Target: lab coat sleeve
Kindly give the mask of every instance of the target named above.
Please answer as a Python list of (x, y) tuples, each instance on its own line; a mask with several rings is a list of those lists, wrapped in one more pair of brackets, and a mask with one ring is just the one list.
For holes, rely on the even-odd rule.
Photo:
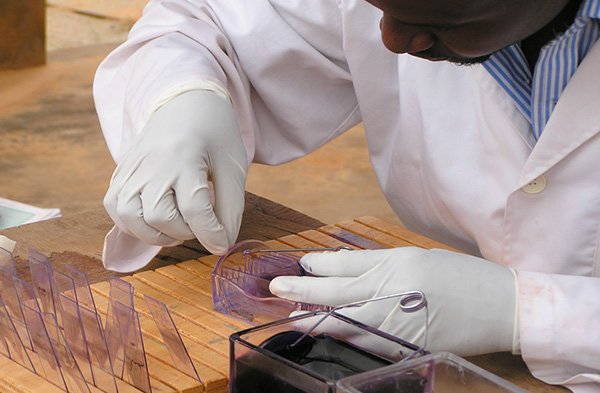
[[(223, 90), (230, 89), (232, 94), (243, 95), (245, 81), (242, 74), (237, 71), (230, 56), (233, 50), (215, 22), (215, 15), (209, 7), (199, 5), (195, 7), (179, 5), (177, 1), (154, 2), (148, 4), (141, 19), (134, 26), (127, 41), (116, 49), (101, 63), (94, 80), (94, 98), (101, 126), (110, 151), (115, 161), (119, 162), (147, 121), (149, 117), (159, 106), (170, 98), (189, 90), (198, 89)], [(247, 113), (239, 115), (246, 131), (250, 130), (251, 117)], [(248, 149), (252, 146), (251, 133), (247, 131), (245, 143)], [(244, 113), (243, 105), (238, 111)], [(196, 37), (202, 37), (201, 43)]]
[(600, 385), (600, 277), (588, 277), (525, 272), (520, 271), (518, 275), (519, 279), (519, 310), (521, 350), (523, 358), (534, 376), (548, 383), (563, 385), (578, 393), (599, 392)]
[(359, 121), (357, 102), (342, 47), (341, 17), (336, 0), (285, 1), (247, 0), (216, 1), (157, 0), (149, 3), (144, 10), (144, 14), (131, 31), (128, 40), (109, 55), (98, 68), (94, 83), (94, 98), (102, 129), (113, 158), (118, 162), (131, 145), (153, 111), (170, 98), (192, 89), (209, 89), (229, 95), (235, 109), (249, 160), (270, 164), (282, 163), (306, 154), (335, 137)]
[[(130, 32), (128, 39), (108, 56), (99, 67), (94, 80), (94, 99), (102, 130), (113, 158), (118, 163), (133, 144), (152, 113), (171, 98), (190, 90), (207, 89), (229, 96), (234, 108), (249, 161), (271, 164), (279, 164), (304, 155), (324, 144), (360, 121), (357, 100), (343, 49), (342, 18), (337, 0), (153, 0), (145, 7), (143, 15)], [(161, 248), (145, 244), (115, 227), (106, 237), (103, 252), (104, 265), (113, 270), (134, 270), (148, 263)]]

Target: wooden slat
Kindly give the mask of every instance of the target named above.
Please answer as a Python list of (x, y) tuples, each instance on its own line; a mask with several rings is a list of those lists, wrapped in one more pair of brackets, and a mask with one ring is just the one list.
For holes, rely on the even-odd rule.
[[(153, 392), (157, 393), (178, 391), (189, 393), (201, 392), (212, 393), (226, 393), (229, 373), (229, 337), (232, 333), (251, 327), (249, 323), (221, 314), (212, 309), (211, 271), (219, 257), (208, 256), (199, 259), (195, 259), (124, 277), (134, 288), (136, 309), (139, 314)], [(415, 246), (426, 248), (451, 248), (402, 228), (373, 217), (361, 217), (357, 219), (285, 236), (275, 240), (266, 242), (268, 248), (274, 249), (287, 248), (306, 248), (346, 246), (352, 244), (352, 248), (394, 247)], [(167, 305), (203, 383), (200, 383), (176, 369), (148, 308), (143, 299), (144, 294), (150, 296)], [(53, 392), (53, 385), (45, 389), (49, 383), (8, 359), (0, 362), (3, 371), (0, 375), (0, 391), (19, 393)], [(91, 285), (100, 314), (105, 316), (108, 303), (109, 283), (105, 281)], [(4, 375), (4, 363), (9, 363), (10, 369), (9, 375)], [(136, 389), (128, 385), (123, 391), (139, 393)], [(22, 382), (23, 373), (33, 377)], [(233, 256), (233, 261), (243, 262), (238, 256)]]
[(371, 228), (375, 228), (381, 232), (383, 232), (404, 240), (413, 245), (429, 249), (434, 248), (440, 248), (458, 251), (444, 244), (428, 238), (404, 228), (387, 222), (378, 218), (368, 216), (366, 217), (362, 217), (355, 219), (355, 221)]
[(339, 246), (349, 247), (354, 249), (358, 249), (360, 248), (351, 244), (332, 237), (322, 232), (315, 230), (308, 230), (299, 233), (298, 236), (302, 237), (323, 247), (341, 247)]
[(3, 392), (42, 393), (64, 393), (61, 389), (25, 368), (10, 359), (0, 355), (0, 386)]
[[(1, 392), (12, 390), (19, 391), (15, 386), (20, 386), (21, 391), (42, 392), (53, 392), (52, 388), (60, 389), (43, 378), (43, 376), (36, 374), (5, 357), (0, 355), (0, 387), (5, 387)], [(142, 393), (140, 390), (122, 380), (116, 379), (117, 386), (120, 393)], [(26, 348), (26, 350), (35, 368), (38, 372), (42, 373), (43, 367), (40, 359), (37, 354)], [(100, 370), (95, 368), (95, 376), (101, 380), (106, 378), (112, 382), (112, 377)], [(103, 391), (91, 384), (89, 385), (91, 393), (100, 393)], [(174, 392), (174, 389), (163, 389), (159, 387), (159, 391), (164, 392)], [(19, 368), (4, 367), (7, 362)], [(9, 371), (14, 369), (15, 372)]]
[(289, 235), (279, 239), (283, 242), (289, 247), (292, 248), (302, 249), (303, 248), (308, 248), (327, 247), (323, 245), (312, 241), (302, 237), (298, 235)]
[(385, 248), (385, 245), (379, 242), (361, 236), (334, 225), (330, 225), (319, 228), (318, 230), (332, 237), (353, 245), (357, 247), (363, 249), (374, 249)]
[[(188, 304), (194, 308), (186, 308), (195, 311), (190, 318), (207, 329), (214, 329), (215, 332), (221, 332), (224, 325), (229, 331), (225, 334), (226, 336), (238, 330), (247, 328), (248, 325), (234, 318), (215, 312), (212, 307), (212, 298), (198, 291), (192, 291), (187, 287), (176, 281), (153, 271), (139, 273), (134, 275), (133, 278), (143, 282), (145, 284), (175, 299)], [(180, 306), (176, 311), (182, 310)], [(148, 290), (144, 288), (144, 294)], [(212, 316), (207, 315), (215, 313)], [(124, 279), (130, 279), (129, 277)]]
[[(198, 380), (194, 379), (174, 368), (171, 364), (167, 363), (167, 358), (159, 358), (154, 355), (146, 355), (148, 370), (150, 377), (163, 383), (179, 392), (186, 393), (201, 393), (205, 391), (204, 387)], [(168, 352), (166, 350), (163, 356), (168, 356)], [(145, 351), (151, 353), (151, 351), (145, 347)]]
[(216, 264), (219, 258), (219, 257), (215, 255), (211, 255), (209, 256), (203, 257), (196, 260), (203, 264), (207, 267), (212, 270)]
[(390, 235), (377, 229), (377, 228), (370, 227), (355, 221), (346, 221), (335, 224), (335, 226), (344, 229), (357, 235), (374, 241), (388, 248), (411, 246), (412, 244), (402, 239)]
[(195, 275), (206, 280), (210, 280), (211, 276), (212, 268), (208, 267), (207, 265), (202, 263), (198, 260), (192, 260), (186, 261), (175, 265), (176, 267), (186, 271), (187, 273)]
[(211, 281), (210, 276), (207, 278), (191, 273), (187, 270), (182, 268), (177, 265), (171, 265), (156, 270), (155, 272), (168, 278), (188, 288), (193, 291), (198, 292), (207, 296), (212, 297)]
[(8, 381), (3, 379), (0, 379), (0, 391), (6, 393), (19, 393), (24, 391), (24, 389), (22, 388), (16, 387), (12, 385), (11, 384), (12, 381)]
[[(0, 391), (43, 393), (62, 392), (62, 390), (48, 381), (42, 376), (36, 374), (5, 357), (0, 355)], [(116, 382), (120, 393), (142, 393), (140, 390), (132, 386), (121, 380), (117, 379)], [(43, 369), (41, 362), (37, 355), (29, 350), (27, 350), (35, 368), (41, 373)], [(95, 386), (89, 384), (90, 393), (102, 393), (102, 390)], [(175, 392), (170, 388), (169, 390), (160, 390), (166, 392)], [(102, 371), (96, 369), (97, 377)]]
[[(112, 375), (96, 367), (94, 370), (94, 375), (96, 379), (96, 385), (100, 387), (105, 387), (107, 384), (115, 382), (119, 393), (142, 393), (142, 391), (124, 381), (117, 378), (113, 379)], [(171, 391), (173, 389), (168, 389)], [(152, 379), (151, 382), (152, 385)]]
[[(268, 249), (289, 249), (296, 248), (290, 246), (281, 240), (286, 237), (285, 236), (276, 240), (268, 241), (264, 242)], [(291, 235), (289, 236), (293, 236), (295, 235)]]

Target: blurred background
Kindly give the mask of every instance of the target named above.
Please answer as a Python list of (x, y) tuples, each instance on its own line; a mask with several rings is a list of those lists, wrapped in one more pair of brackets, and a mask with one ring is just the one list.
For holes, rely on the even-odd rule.
[[(45, 11), (46, 50), (47, 56), (46, 65), (0, 71), (0, 196), (41, 207), (58, 207), (65, 214), (75, 213), (100, 205), (114, 166), (108, 153), (95, 116), (91, 94), (91, 83), (96, 66), (116, 45), (126, 39), (128, 31), (140, 16), (147, 0), (47, 0)], [(327, 223), (333, 223), (365, 215), (372, 215), (394, 223), (398, 222), (379, 189), (368, 159), (362, 127), (358, 126), (323, 148), (304, 158), (276, 167), (257, 165), (251, 167), (247, 185), (247, 190), (307, 214)]]

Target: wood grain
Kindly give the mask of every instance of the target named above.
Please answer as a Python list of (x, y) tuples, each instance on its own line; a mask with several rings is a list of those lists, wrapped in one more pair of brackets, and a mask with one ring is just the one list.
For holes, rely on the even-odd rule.
[[(66, 264), (72, 265), (86, 272), (90, 282), (104, 281), (116, 273), (104, 270), (101, 260), (102, 247), (105, 234), (110, 230), (113, 224), (104, 209), (100, 206), (92, 210), (57, 219), (40, 222), (0, 231), (1, 234), (18, 241), (14, 252), (20, 273), (27, 277), (28, 273), (26, 258), (30, 247), (49, 256), (58, 268)], [(268, 240), (323, 226), (322, 222), (279, 204), (246, 192), (246, 205), (238, 240), (253, 239)], [(165, 248), (155, 257), (145, 269), (153, 269), (209, 255), (205, 248), (196, 240), (190, 240), (177, 247)]]
[[(199, 245), (187, 246), (182, 250), (175, 250), (161, 259), (155, 269), (142, 271), (122, 278), (133, 285), (136, 307), (140, 315), (140, 323), (144, 340), (153, 391), (202, 392), (227, 392), (229, 369), (229, 334), (250, 327), (250, 323), (218, 313), (212, 309), (211, 272), (217, 257), (204, 255), (205, 251)], [(285, 208), (271, 210), (277, 205), (250, 194), (242, 238), (256, 238), (266, 241), (270, 248), (300, 248), (350, 246), (355, 248), (416, 246), (426, 248), (449, 248), (442, 244), (376, 218), (372, 217), (363, 217), (333, 225), (323, 225), (298, 213)], [(168, 306), (202, 381), (198, 382), (177, 370), (143, 300), (145, 295), (155, 298)], [(532, 392), (554, 392), (567, 391), (562, 388), (547, 385), (533, 378), (520, 357), (502, 353), (469, 358), (474, 363)], [(58, 251), (52, 254), (53, 263), (59, 268), (70, 261), (84, 261), (89, 264), (99, 263), (92, 246), (82, 239), (92, 240), (94, 231), (81, 222), (82, 217), (77, 217), (65, 223), (63, 229), (83, 231), (77, 238), (77, 253), (73, 254), (73, 247), (59, 241)], [(102, 274), (95, 274), (96, 281), (92, 286), (94, 297), (101, 314), (105, 316), (108, 303), (109, 282), (99, 280)], [(39, 223), (37, 228), (20, 228), (12, 233), (20, 236), (19, 240), (46, 235), (58, 240), (60, 236), (48, 233), (48, 226), (56, 228), (57, 223), (48, 222), (43, 229)], [(24, 392), (31, 388), (20, 384), (22, 372), (11, 379), (0, 379), (0, 388), (7, 386), (7, 391)], [(96, 212), (87, 216), (86, 223), (97, 222), (96, 229), (106, 229), (106, 217)], [(29, 387), (32, 379), (40, 378), (29, 375), (26, 379)], [(195, 255), (190, 260), (180, 260), (187, 255)], [(50, 248), (52, 242), (46, 239), (43, 244)]]

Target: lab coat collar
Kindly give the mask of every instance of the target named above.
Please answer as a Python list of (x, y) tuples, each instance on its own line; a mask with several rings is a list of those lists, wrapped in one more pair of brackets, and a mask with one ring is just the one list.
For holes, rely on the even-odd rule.
[(518, 188), (522, 187), (541, 175), (559, 162), (589, 139), (600, 132), (600, 41), (598, 41), (587, 55), (566, 87), (561, 96), (541, 136), (524, 166), (519, 183)]

